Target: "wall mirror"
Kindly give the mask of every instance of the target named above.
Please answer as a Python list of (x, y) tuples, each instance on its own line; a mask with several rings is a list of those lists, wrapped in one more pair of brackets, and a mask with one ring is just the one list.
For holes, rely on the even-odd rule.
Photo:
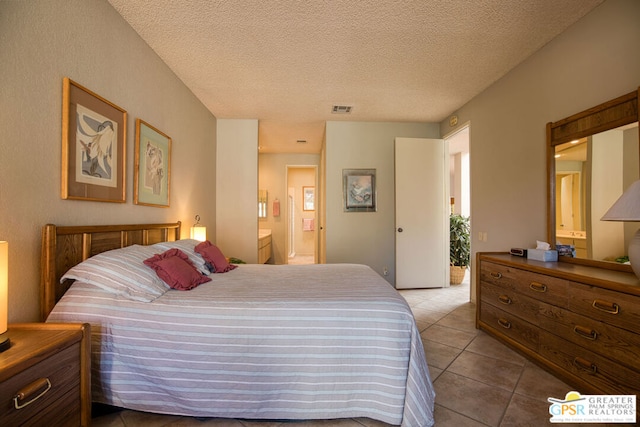
[(547, 167), (548, 171), (547, 202), (548, 242), (575, 246), (575, 257), (559, 257), (560, 261), (593, 265), (616, 270), (631, 271), (630, 266), (623, 263), (628, 243), (640, 225), (636, 223), (625, 223), (599, 220), (627, 187), (640, 178), (640, 146), (638, 138), (638, 90), (559, 121), (547, 124)]
[(258, 218), (266, 218), (267, 216), (267, 201), (268, 195), (267, 190), (259, 190), (258, 193)]

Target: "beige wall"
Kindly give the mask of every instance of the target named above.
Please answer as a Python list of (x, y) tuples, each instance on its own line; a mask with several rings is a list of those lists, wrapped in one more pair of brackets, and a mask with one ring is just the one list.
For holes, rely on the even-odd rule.
[[(608, 0), (590, 13), (456, 112), (460, 124), (471, 122), (470, 144), (472, 246), (473, 257), (477, 251), (505, 251), (512, 247), (533, 247), (537, 240), (546, 240), (546, 193), (545, 132), (547, 122), (555, 121), (636, 89), (640, 83), (640, 2), (633, 0)], [(443, 135), (451, 131), (447, 119), (440, 124)], [(487, 232), (487, 242), (480, 242), (477, 238), (480, 231)]]
[[(287, 247), (286, 243), (287, 235), (287, 184), (286, 180), (287, 174), (287, 166), (306, 166), (315, 167), (319, 165), (321, 155), (313, 154), (260, 154), (258, 158), (259, 168), (259, 188), (268, 191), (268, 201), (267, 218), (259, 219), (259, 228), (272, 229), (272, 258), (268, 263), (283, 264), (287, 263)], [(273, 202), (277, 198), (281, 202), (280, 217), (273, 217)], [(316, 226), (319, 226), (319, 218), (316, 218)]]
[[(217, 162), (215, 149), (216, 119), (183, 84), (105, 0), (30, 0), (0, 2), (0, 75), (2, 79), (0, 86), (0, 240), (9, 240), (9, 321), (38, 321), (39, 311), (40, 250), (41, 227), (48, 222), (62, 225), (183, 221), (182, 236), (187, 238), (195, 213), (206, 219), (211, 239), (215, 239), (215, 176), (211, 168)], [(60, 196), (62, 79), (66, 76), (128, 111), (127, 135), (126, 204), (63, 200)], [(172, 138), (171, 189), (169, 209), (133, 205), (133, 156), (136, 118), (141, 118)]]
[(258, 121), (253, 119), (219, 119), (217, 123), (217, 163), (215, 169), (217, 187), (216, 196), (217, 208), (215, 220), (217, 225), (216, 230), (217, 238), (215, 242), (226, 256), (239, 258), (248, 263), (256, 263), (258, 259), (258, 204)]
[[(417, 123), (353, 122), (333, 122), (327, 122), (326, 133), (326, 253), (327, 263), (359, 263), (368, 265), (380, 274), (387, 268), (389, 273), (386, 278), (390, 283), (395, 284), (395, 231), (394, 142), (396, 137), (412, 137), (439, 138), (439, 124)], [(342, 169), (376, 169), (377, 195), (378, 212), (343, 212)]]

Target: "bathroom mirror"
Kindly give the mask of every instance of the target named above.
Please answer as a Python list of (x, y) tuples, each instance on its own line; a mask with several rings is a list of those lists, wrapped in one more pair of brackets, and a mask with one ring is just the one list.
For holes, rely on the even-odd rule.
[(259, 190), (258, 193), (258, 218), (266, 218), (267, 216), (267, 190)]
[(547, 194), (548, 204), (547, 217), (548, 241), (554, 244), (567, 244), (575, 247), (575, 258), (559, 257), (561, 261), (593, 265), (616, 270), (631, 271), (630, 266), (615, 261), (626, 254), (627, 243), (640, 225), (636, 223), (605, 222), (599, 220), (629, 185), (640, 178), (640, 154), (638, 138), (638, 90), (559, 121), (547, 124), (547, 159), (548, 179)]

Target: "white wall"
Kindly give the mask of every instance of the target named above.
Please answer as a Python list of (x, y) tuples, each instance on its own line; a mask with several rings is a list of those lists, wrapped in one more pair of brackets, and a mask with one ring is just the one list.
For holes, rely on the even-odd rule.
[[(182, 237), (187, 237), (195, 212), (214, 221), (215, 203), (215, 179), (210, 166), (215, 164), (215, 143), (216, 119), (168, 68), (109, 4), (102, 0), (30, 0), (0, 2), (0, 74), (3, 80), (0, 86), (0, 240), (9, 240), (9, 320), (13, 322), (39, 320), (39, 300), (41, 229), (47, 222), (62, 225), (162, 222), (183, 221)], [(126, 204), (63, 200), (60, 196), (61, 186), (62, 81), (65, 76), (93, 91), (127, 111)], [(133, 167), (136, 118), (141, 118), (172, 138), (171, 181), (170, 208), (159, 208), (133, 205)]]
[[(386, 266), (389, 273), (386, 278), (391, 284), (395, 284), (395, 201), (394, 178), (394, 141), (396, 137), (412, 137), (439, 138), (439, 124), (413, 123), (356, 122), (332, 121), (327, 123), (326, 133), (326, 263), (357, 263), (369, 265), (381, 275)], [(377, 195), (377, 212), (343, 212), (342, 169), (376, 169)]]
[[(512, 247), (532, 247), (536, 240), (546, 240), (546, 165), (545, 161), (546, 135), (546, 123), (559, 120), (613, 98), (635, 90), (640, 84), (640, 2), (633, 0), (607, 0), (563, 33), (456, 112), (460, 123), (470, 122), (471, 190), (472, 252), (485, 251), (507, 251)], [(447, 119), (440, 124), (442, 135), (451, 132)], [(488, 240), (482, 243), (476, 238), (479, 231), (487, 232)]]
[(217, 163), (215, 168), (216, 182), (217, 209), (215, 218), (216, 222), (216, 238), (215, 242), (226, 256), (239, 258), (248, 263), (256, 263), (258, 259), (258, 212), (257, 208), (258, 194), (258, 121), (253, 119), (242, 120), (238, 119), (219, 119), (217, 129)]

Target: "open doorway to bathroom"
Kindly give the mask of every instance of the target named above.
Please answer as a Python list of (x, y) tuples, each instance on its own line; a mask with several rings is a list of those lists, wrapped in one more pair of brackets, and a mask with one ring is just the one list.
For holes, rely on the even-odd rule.
[(316, 196), (317, 166), (287, 166), (287, 244), (288, 264), (313, 264), (317, 263), (316, 243), (317, 239), (316, 221), (317, 203)]
[[(470, 193), (471, 189), (470, 184), (470, 153), (469, 149), (470, 137), (470, 127), (467, 123), (466, 125), (445, 136), (444, 139), (448, 143), (450, 159), (450, 193), (451, 213), (460, 215), (470, 218), (471, 212), (470, 206), (471, 200)], [(466, 270), (463, 283), (469, 284), (471, 279), (471, 268)]]

